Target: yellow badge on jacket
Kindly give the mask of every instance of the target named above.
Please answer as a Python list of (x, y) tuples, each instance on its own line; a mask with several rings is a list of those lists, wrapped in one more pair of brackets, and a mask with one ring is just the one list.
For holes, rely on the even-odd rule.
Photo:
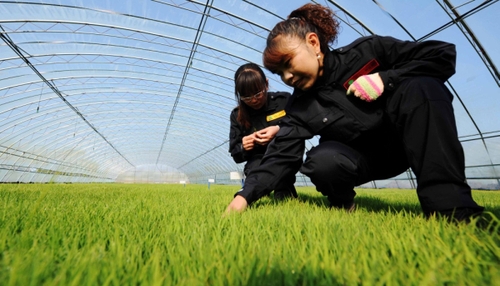
[(285, 116), (286, 114), (285, 110), (281, 110), (281, 111), (275, 113), (267, 116), (266, 119), (268, 122)]

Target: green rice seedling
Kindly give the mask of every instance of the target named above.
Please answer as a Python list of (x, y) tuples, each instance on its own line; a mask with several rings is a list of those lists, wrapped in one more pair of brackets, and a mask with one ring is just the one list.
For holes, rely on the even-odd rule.
[(498, 285), (500, 281), (500, 191), (473, 191), (474, 198), (487, 208), (488, 225), (478, 228), (474, 223), (458, 224), (435, 218), (427, 219), (423, 216), (414, 190), (357, 190), (357, 210), (351, 213), (328, 208), (326, 199), (310, 187), (298, 187), (299, 198), (278, 202), (269, 197), (262, 198), (243, 213), (223, 216), (224, 210), (237, 190), (236, 186), (172, 185), (83, 184), (60, 185), (56, 184), (12, 185), (4, 184), (0, 186), (0, 285), (365, 285)]

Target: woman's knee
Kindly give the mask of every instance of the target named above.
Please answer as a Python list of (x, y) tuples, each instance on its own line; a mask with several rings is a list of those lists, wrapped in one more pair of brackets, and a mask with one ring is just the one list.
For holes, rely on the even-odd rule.
[(395, 91), (395, 93), (399, 93), (404, 96), (409, 100), (417, 102), (422, 101), (433, 101), (437, 100), (441, 101), (443, 100), (452, 102), (453, 96), (443, 82), (439, 79), (431, 77), (412, 77), (414, 78), (409, 78), (403, 81), (400, 85)]
[(333, 176), (338, 178), (356, 176), (358, 168), (358, 164), (357, 162), (361, 156), (357, 151), (343, 144), (333, 141), (322, 143), (310, 150), (307, 154), (306, 160), (302, 166), (301, 171), (305, 175), (309, 176), (312, 180), (316, 179), (331, 179)]

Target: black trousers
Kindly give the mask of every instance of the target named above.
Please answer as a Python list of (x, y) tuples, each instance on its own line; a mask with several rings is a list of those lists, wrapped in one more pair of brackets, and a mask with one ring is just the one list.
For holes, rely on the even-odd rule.
[(473, 200), (470, 187), (466, 182), (463, 150), (458, 138), (452, 103), (453, 96), (440, 80), (426, 77), (419, 77), (405, 80), (385, 98), (384, 113), (386, 117), (381, 127), (376, 130), (370, 130), (352, 142), (345, 144), (333, 141), (322, 142), (307, 153), (307, 157), (301, 169), (302, 173), (310, 177), (319, 192), (329, 197), (331, 202), (352, 200), (355, 196), (354, 187), (373, 180), (391, 178), (411, 168), (417, 177), (417, 194), (424, 214), (428, 215), (438, 212), (445, 213), (461, 209), (465, 209), (479, 212), (483, 209)]
[[(290, 195), (294, 197), (298, 197), (294, 184), (296, 182), (296, 178), (294, 174), (288, 178), (286, 178), (278, 184), (275, 190), (274, 191), (276, 196), (276, 193), (281, 193), (281, 194), (286, 196)], [(263, 155), (255, 155), (245, 163), (244, 172), (245, 176), (249, 176), (248, 175), (252, 169), (260, 165), (261, 161), (262, 161)]]

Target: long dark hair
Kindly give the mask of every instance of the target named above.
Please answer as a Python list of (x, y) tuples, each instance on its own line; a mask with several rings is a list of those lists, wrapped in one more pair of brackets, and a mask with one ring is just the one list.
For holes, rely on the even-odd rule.
[(297, 9), (291, 12), (287, 19), (278, 23), (268, 35), (266, 47), (263, 53), (263, 58), (264, 66), (273, 73), (277, 71), (281, 65), (289, 60), (293, 57), (293, 51), (284, 50), (280, 43), (281, 38), (289, 36), (294, 36), (305, 40), (306, 35), (311, 32), (317, 33), (320, 43), (321, 51), (324, 53), (328, 52), (329, 44), (335, 42), (337, 38), (339, 27), (339, 22), (336, 17), (334, 12), (330, 8), (317, 4), (308, 3)]
[(250, 128), (251, 124), (249, 116), (249, 109), (250, 107), (241, 100), (241, 97), (246, 97), (251, 96), (263, 90), (267, 89), (267, 82), (266, 77), (263, 71), (257, 64), (253, 63), (248, 63), (239, 67), (235, 73), (234, 77), (235, 87), (235, 96), (238, 103), (239, 110), (237, 119), (240, 124), (245, 128)]

